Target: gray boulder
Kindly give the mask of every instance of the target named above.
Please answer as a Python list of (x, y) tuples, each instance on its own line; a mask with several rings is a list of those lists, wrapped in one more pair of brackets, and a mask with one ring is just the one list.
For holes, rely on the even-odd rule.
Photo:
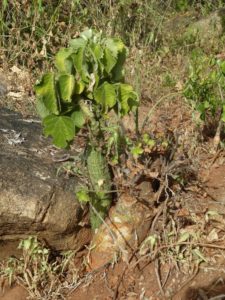
[(90, 237), (90, 230), (84, 221), (85, 212), (81, 207), (75, 198), (74, 188), (78, 181), (75, 177), (68, 179), (63, 176), (57, 176), (57, 170), (61, 163), (53, 161), (51, 154), (51, 141), (43, 137), (41, 133), (41, 125), (38, 120), (28, 119), (23, 119), (20, 114), (4, 109), (0, 109), (0, 243), (3, 242), (17, 240), (24, 238), (30, 235), (36, 235), (48, 244), (58, 250), (69, 249), (78, 249), (88, 242)]

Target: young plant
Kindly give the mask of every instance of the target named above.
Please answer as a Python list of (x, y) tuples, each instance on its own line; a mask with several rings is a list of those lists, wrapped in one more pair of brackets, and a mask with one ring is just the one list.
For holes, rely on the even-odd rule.
[(199, 54), (195, 54), (193, 58), (193, 64), (191, 64), (190, 69), (188, 80), (186, 81), (184, 89), (184, 94), (186, 98), (190, 100), (194, 109), (200, 113), (200, 117), (206, 124), (209, 122), (210, 118), (218, 121), (216, 133), (214, 139), (214, 145), (216, 149), (219, 146), (221, 130), (222, 126), (225, 121), (225, 100), (224, 96), (225, 88), (225, 61), (219, 59), (213, 58), (209, 58)]
[[(106, 158), (109, 147), (108, 142), (111, 148), (114, 139), (110, 139), (105, 129), (116, 125), (111, 123), (111, 110), (118, 120), (132, 111), (136, 112), (139, 102), (137, 94), (129, 84), (124, 83), (124, 70), (123, 68), (127, 53), (127, 49), (121, 40), (117, 38), (104, 37), (102, 33), (96, 33), (90, 29), (83, 32), (76, 38), (71, 40), (68, 48), (63, 48), (57, 53), (55, 58), (56, 72), (51, 72), (44, 74), (41, 80), (35, 87), (37, 98), (37, 110), (42, 119), (44, 130), (44, 135), (53, 137), (53, 142), (57, 147), (64, 148), (68, 147), (81, 128), (85, 128), (87, 133), (86, 146), (84, 150), (91, 189), (92, 191), (91, 196), (81, 197), (80, 201), (90, 201), (91, 207), (95, 208), (91, 211), (91, 222), (93, 228), (97, 228), (100, 224), (106, 215), (111, 203), (111, 176)], [(97, 211), (99, 215), (93, 214), (93, 211)], [(85, 193), (78, 193), (79, 197)]]

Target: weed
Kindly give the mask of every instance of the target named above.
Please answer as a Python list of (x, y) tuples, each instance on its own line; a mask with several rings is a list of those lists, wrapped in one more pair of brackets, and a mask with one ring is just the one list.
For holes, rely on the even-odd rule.
[(29, 299), (42, 300), (42, 299), (51, 300), (57, 300), (64, 299), (64, 295), (69, 292), (69, 285), (75, 285), (78, 280), (78, 270), (70, 267), (74, 253), (70, 251), (66, 252), (59, 257), (58, 260), (52, 259), (50, 250), (46, 248), (38, 241), (36, 237), (30, 237), (20, 242), (19, 247), (22, 251), (22, 256), (18, 259), (14, 257), (9, 258), (5, 263), (2, 263), (0, 274), (1, 277), (8, 279), (10, 285), (16, 282), (18, 284), (23, 286), (29, 292)]
[(191, 100), (194, 109), (198, 111), (200, 115), (200, 117), (204, 122), (209, 124), (212, 119), (216, 120), (217, 124), (217, 131), (214, 140), (216, 149), (220, 141), (220, 132), (222, 128), (222, 124), (225, 120), (225, 113), (224, 109), (225, 105), (224, 97), (225, 85), (225, 61), (211, 57), (201, 55), (194, 53), (190, 67), (189, 76), (184, 88), (184, 94), (187, 99)]
[(175, 80), (170, 72), (168, 72), (164, 75), (163, 80), (163, 85), (169, 87), (174, 88), (176, 84), (176, 80)]

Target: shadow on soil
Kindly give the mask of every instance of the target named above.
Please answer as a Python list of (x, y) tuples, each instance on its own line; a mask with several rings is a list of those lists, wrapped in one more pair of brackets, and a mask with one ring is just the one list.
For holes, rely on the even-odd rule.
[(225, 278), (223, 277), (221, 277), (216, 280), (212, 282), (209, 286), (204, 286), (196, 288), (189, 288), (186, 293), (184, 299), (187, 300), (224, 300), (225, 298)]

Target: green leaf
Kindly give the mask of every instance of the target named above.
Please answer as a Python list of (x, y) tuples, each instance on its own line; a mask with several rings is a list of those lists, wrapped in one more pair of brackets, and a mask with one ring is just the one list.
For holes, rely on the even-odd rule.
[(104, 60), (104, 50), (102, 46), (103, 45), (97, 44), (94, 44), (90, 45), (91, 54), (93, 58), (94, 62), (92, 70), (92, 73), (96, 74), (94, 75), (100, 77), (103, 75), (105, 69)]
[(73, 75), (72, 75), (64, 74), (66, 75), (61, 75), (58, 80), (60, 96), (63, 101), (66, 102), (71, 102), (72, 100), (71, 98), (73, 94), (75, 84), (75, 80)]
[(225, 121), (225, 105), (223, 105), (223, 109), (221, 119), (224, 123)]
[(202, 102), (204, 103), (204, 108), (206, 109), (210, 108), (210, 103), (207, 101)]
[(73, 140), (75, 133), (74, 123), (72, 119), (70, 117), (64, 116), (59, 116), (51, 115), (46, 117), (43, 121), (44, 128), (44, 132), (45, 136), (52, 136), (53, 138), (53, 142), (56, 146), (60, 148), (64, 148), (67, 147), (68, 143), (69, 142)]
[(84, 113), (80, 110), (76, 111), (74, 111), (71, 116), (72, 119), (76, 127), (81, 128), (82, 128), (85, 123), (85, 118)]
[(89, 81), (88, 76), (89, 76), (87, 63), (86, 62), (84, 58), (84, 48), (79, 48), (81, 49), (78, 49), (77, 53), (73, 53), (71, 56), (73, 61), (74, 66), (80, 78), (78, 78), (78, 80), (82, 79), (85, 83), (88, 83)]
[(88, 29), (80, 33), (80, 37), (84, 39), (85, 40), (91, 39), (93, 36), (93, 30), (92, 29)]
[(155, 140), (151, 139), (149, 139), (148, 143), (146, 144), (152, 148), (156, 145), (156, 144)]
[(113, 56), (116, 58), (118, 55), (118, 53), (122, 53), (122, 52), (127, 49), (126, 48), (124, 44), (121, 40), (122, 39), (116, 38), (108, 38), (104, 40), (106, 41), (105, 42), (106, 48), (107, 48), (111, 51)]
[(138, 107), (139, 103), (139, 101), (137, 93), (135, 92), (134, 91), (131, 85), (125, 84), (119, 84), (115, 85), (117, 86), (119, 90), (119, 94), (121, 111), (122, 116), (126, 115), (127, 114), (132, 110), (136, 109)]
[(74, 93), (79, 95), (84, 91), (85, 87), (85, 83), (81, 80), (79, 81), (75, 81)]
[(112, 72), (112, 77), (113, 81), (118, 82), (122, 80), (123, 80), (124, 74), (123, 66), (127, 55), (127, 49), (123, 42), (118, 38), (107, 38), (109, 39), (105, 39), (105, 47), (106, 45), (105, 54), (106, 52), (105, 58), (104, 65), (107, 65), (107, 69), (110, 69), (110, 72)]
[(73, 39), (69, 42), (70, 47), (72, 47), (75, 51), (81, 48), (84, 48), (86, 46), (87, 42), (86, 40), (80, 37), (79, 38)]
[(38, 98), (38, 99), (42, 99), (39, 101), (42, 101), (47, 110), (54, 114), (58, 115), (59, 113), (58, 101), (56, 93), (55, 84), (55, 78), (53, 73), (46, 73), (42, 78), (40, 82), (41, 83), (36, 84), (35, 87), (35, 91)]
[(155, 146), (156, 144), (155, 140), (151, 139), (152, 138), (148, 135), (150, 134), (145, 133), (144, 135), (143, 133), (142, 139), (145, 144), (151, 147), (151, 148)]
[(23, 243), (20, 243), (20, 249), (23, 248), (25, 250), (29, 250), (31, 248), (32, 242), (31, 238), (29, 239), (23, 240)]
[(3, 0), (2, 5), (2, 11), (4, 12), (7, 7), (9, 3), (8, 0)]
[[(113, 67), (111, 71), (112, 71), (112, 77), (115, 82), (119, 82), (119, 81), (123, 80), (124, 74), (123, 66), (126, 59), (127, 53), (127, 49), (123, 42), (120, 39), (116, 38), (110, 38), (105, 40), (106, 49), (108, 49), (112, 55), (116, 60), (116, 62)], [(111, 66), (112, 64), (112, 57), (111, 59)]]
[(225, 73), (225, 61), (222, 61), (220, 64), (220, 65), (221, 70), (224, 76)]
[(97, 103), (101, 104), (104, 109), (106, 110), (115, 106), (117, 100), (116, 93), (114, 85), (107, 83), (109, 82), (104, 82), (102, 85), (97, 88), (94, 92), (94, 98)]
[(61, 48), (56, 55), (55, 60), (55, 64), (59, 72), (63, 73), (67, 73), (71, 74), (73, 69), (73, 63), (70, 57), (70, 56), (73, 52), (73, 49), (69, 48)]
[(51, 114), (51, 113), (46, 107), (43, 102), (41, 98), (37, 100), (36, 103), (36, 110), (38, 114), (41, 118), (42, 119), (43, 119), (47, 116)]
[(217, 71), (218, 70), (214, 70), (214, 72), (213, 70), (209, 76), (212, 82), (213, 83), (214, 83), (218, 82), (218, 78), (219, 80), (218, 75), (219, 75)]
[(76, 196), (79, 202), (84, 203), (86, 203), (90, 201), (90, 198), (88, 192), (89, 191), (81, 190), (77, 192), (76, 191)]
[(116, 65), (117, 61), (117, 55), (116, 58), (113, 54), (111, 50), (110, 52), (110, 50), (106, 48), (104, 52), (104, 64), (106, 72), (109, 74), (115, 65)]
[(204, 103), (200, 102), (202, 103), (196, 104), (196, 110), (200, 112), (201, 113), (201, 117), (204, 116), (205, 110), (205, 108)]
[(104, 53), (102, 47), (98, 44), (93, 44), (91, 47), (92, 50), (96, 58), (96, 59), (100, 61), (103, 57)]
[(116, 82), (123, 81), (124, 79), (124, 69), (123, 67), (126, 59), (127, 53), (126, 49), (123, 49), (122, 51), (118, 53), (117, 62), (115, 66), (112, 71), (113, 80)]
[(132, 148), (131, 150), (131, 154), (132, 154), (134, 158), (138, 158), (144, 151), (142, 147), (142, 145), (140, 142), (139, 144)]

